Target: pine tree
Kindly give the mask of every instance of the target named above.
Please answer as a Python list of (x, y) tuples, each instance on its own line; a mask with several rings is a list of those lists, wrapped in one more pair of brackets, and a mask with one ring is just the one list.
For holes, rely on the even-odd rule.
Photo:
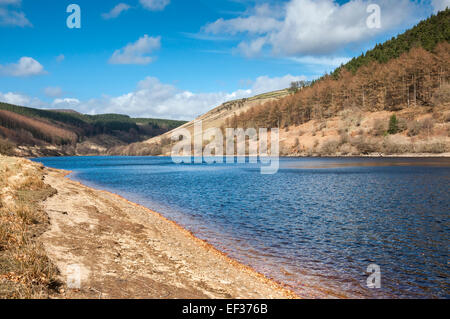
[(392, 135), (395, 134), (397, 134), (399, 130), (398, 123), (398, 121), (396, 115), (394, 115), (396, 114), (392, 115), (390, 119), (388, 133)]

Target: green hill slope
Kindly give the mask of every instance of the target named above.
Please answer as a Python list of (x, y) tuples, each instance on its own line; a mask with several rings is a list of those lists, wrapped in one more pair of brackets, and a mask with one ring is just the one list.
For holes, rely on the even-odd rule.
[(0, 136), (2, 145), (0, 152), (13, 152), (14, 147), (19, 150), (18, 155), (30, 156), (37, 155), (90, 155), (103, 154), (111, 147), (142, 141), (164, 133), (186, 123), (182, 121), (177, 121), (162, 119), (140, 118), (132, 118), (126, 115), (114, 114), (87, 115), (68, 110), (45, 110), (0, 103)]

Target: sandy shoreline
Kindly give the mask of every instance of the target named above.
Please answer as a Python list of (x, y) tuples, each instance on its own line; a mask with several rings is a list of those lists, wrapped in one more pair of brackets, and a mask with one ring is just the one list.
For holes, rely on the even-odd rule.
[(292, 291), (258, 273), (251, 268), (237, 262), (174, 222), (167, 219), (160, 214), (110, 192), (93, 189), (67, 178), (68, 171), (45, 168), (46, 173), (45, 182), (57, 190), (57, 194), (44, 201), (44, 209), (50, 217), (50, 229), (40, 238), (50, 258), (60, 270), (62, 282), (67, 281), (70, 269), (74, 264), (81, 272), (81, 289), (69, 289), (64, 292), (65, 298), (256, 298), (297, 298)]

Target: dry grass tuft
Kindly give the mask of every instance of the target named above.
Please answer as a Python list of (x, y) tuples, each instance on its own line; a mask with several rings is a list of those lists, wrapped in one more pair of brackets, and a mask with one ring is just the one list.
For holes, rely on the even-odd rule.
[(0, 185), (3, 190), (0, 200), (0, 298), (47, 298), (55, 293), (60, 284), (57, 279), (58, 270), (48, 258), (43, 247), (35, 238), (43, 233), (48, 225), (48, 216), (41, 210), (40, 203), (48, 197), (54, 194), (55, 190), (43, 182), (43, 172), (42, 167), (22, 159), (18, 159), (7, 157), (0, 157)]

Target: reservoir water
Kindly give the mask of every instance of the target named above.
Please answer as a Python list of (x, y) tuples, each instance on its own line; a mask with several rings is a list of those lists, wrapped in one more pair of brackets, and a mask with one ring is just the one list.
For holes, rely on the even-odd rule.
[[(92, 187), (113, 192), (156, 211), (181, 225), (235, 259), (276, 280), (289, 286), (302, 297), (321, 297), (325, 296), (367, 298), (405, 297), (410, 298), (450, 298), (449, 287), (450, 264), (448, 250), (450, 230), (450, 159), (414, 159), (410, 158), (380, 159), (357, 158), (347, 159), (281, 159), (279, 172), (273, 175), (261, 175), (258, 164), (174, 164), (170, 158), (160, 157), (64, 157), (34, 159), (48, 166), (72, 171), (70, 178)], [(373, 263), (380, 267), (381, 289), (367, 288), (367, 267)]]

